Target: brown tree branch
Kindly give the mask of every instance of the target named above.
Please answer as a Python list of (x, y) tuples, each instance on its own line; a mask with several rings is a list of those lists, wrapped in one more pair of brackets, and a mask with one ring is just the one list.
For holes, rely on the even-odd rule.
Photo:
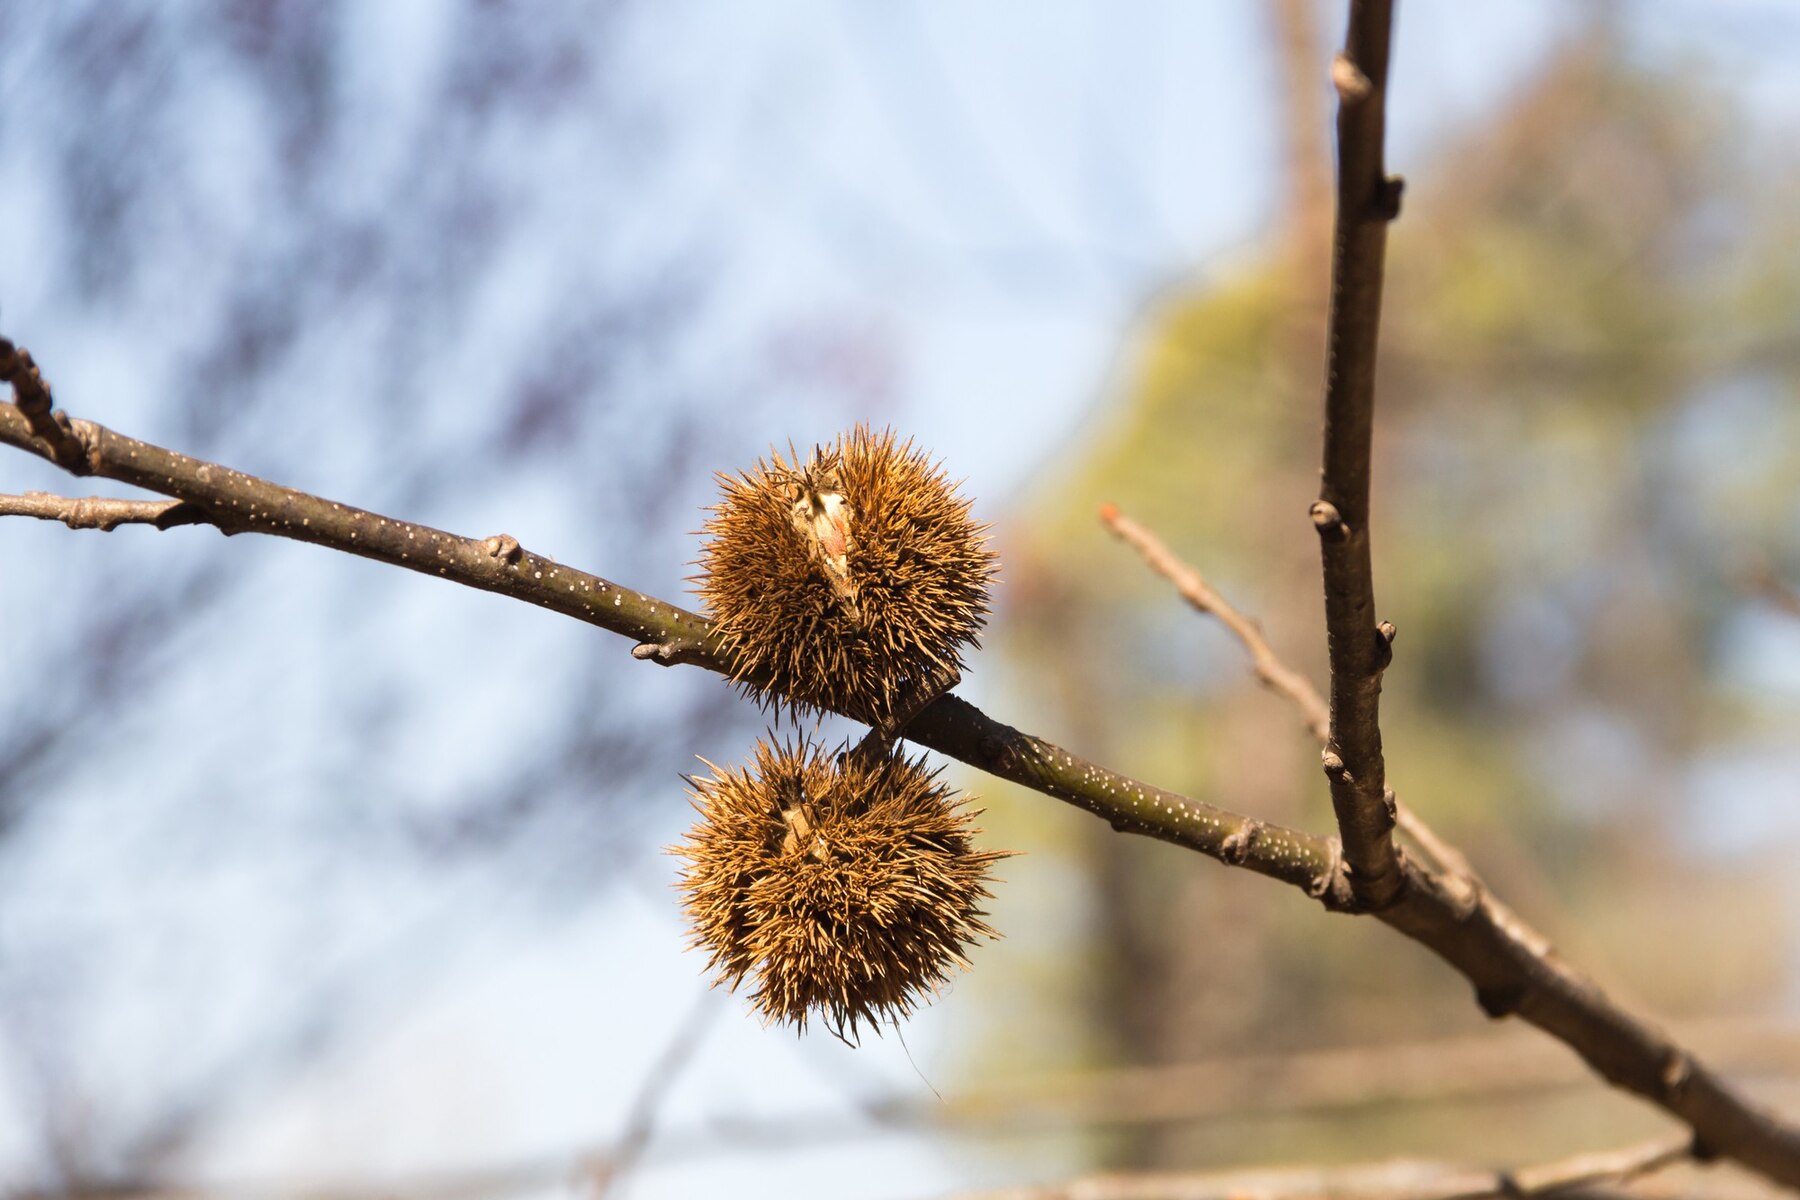
[(1363, 906), (1378, 909), (1396, 901), (1405, 880), (1392, 839), (1394, 816), (1387, 801), (1379, 718), (1380, 679), (1391, 657), (1392, 625), (1376, 622), (1369, 525), (1370, 466), (1376, 357), (1387, 224), (1398, 212), (1399, 180), (1388, 178), (1383, 162), (1385, 97), (1392, 10), (1391, 0), (1353, 0), (1345, 47), (1333, 64), (1332, 77), (1339, 96), (1337, 196), (1328, 323), (1322, 487), (1311, 513), (1320, 537), (1331, 682), (1329, 743), (1322, 756), (1353, 890)]
[[(1800, 1136), (1748, 1108), (1662, 1034), (1611, 1005), (1595, 986), (1560, 964), (1546, 942), (1480, 886), (1456, 890), (1446, 885), (1447, 876), (1419, 871), (1394, 850), (1392, 796), (1386, 789), (1379, 722), (1380, 679), (1391, 657), (1393, 625), (1375, 618), (1369, 527), (1369, 494), (1376, 353), (1387, 224), (1398, 214), (1401, 183), (1386, 174), (1383, 159), (1384, 110), (1392, 0), (1353, 0), (1346, 45), (1331, 72), (1340, 96), (1337, 212), (1329, 319), (1322, 491), (1311, 512), (1321, 540), (1331, 681), (1331, 743), (1324, 755), (1353, 891), (1360, 905), (1452, 961), (1475, 983), (1479, 1004), (1493, 1016), (1516, 1013), (1575, 1047), (1604, 1077), (1683, 1116), (1695, 1130), (1695, 1156), (1720, 1154), (1718, 1132), (1742, 1140), (1731, 1154), (1791, 1186)], [(1611, 1010), (1604, 1039), (1590, 1020), (1601, 1008)]]
[[(702, 616), (526, 551), (511, 537), (466, 538), (346, 506), (114, 433), (89, 421), (65, 423), (81, 452), (71, 468), (187, 501), (231, 531), (263, 533), (316, 544), (530, 602), (655, 647), (658, 660), (690, 663), (731, 676), (738, 668)], [(1728, 1155), (1779, 1181), (1800, 1187), (1800, 1134), (1751, 1105), (1660, 1031), (1619, 1007), (1593, 983), (1560, 962), (1543, 940), (1488, 894), (1400, 859), (1405, 887), (1376, 916), (1431, 949), (1472, 981), (1484, 1009), (1496, 1017), (1514, 1012), (1568, 1044), (1608, 1081), (1654, 1102), (1688, 1124), (1707, 1155)], [(1274, 826), (1130, 779), (992, 719), (952, 694), (930, 704), (908, 728), (907, 738), (995, 775), (1093, 812), (1120, 830), (1164, 840), (1292, 884), (1339, 910), (1356, 908), (1356, 898), (1343, 881), (1336, 841)], [(0, 404), (0, 440), (55, 462), (55, 448), (14, 404)]]
[[(80, 448), (79, 473), (111, 478), (185, 501), (227, 532), (267, 534), (326, 547), (538, 605), (637, 641), (634, 655), (668, 665), (687, 663), (736, 678), (738, 665), (701, 615), (527, 551), (510, 535), (468, 538), (344, 505), (124, 436), (92, 422), (74, 419), (67, 423)], [(1169, 841), (1308, 889), (1338, 908), (1351, 901), (1334, 870), (1337, 859), (1332, 844), (1311, 835), (1252, 822), (1241, 815), (1129, 779), (991, 719), (955, 695), (944, 695), (921, 711), (905, 730), (908, 739), (1102, 816), (1119, 829)], [(14, 405), (0, 404), (0, 441), (55, 461), (49, 448)]]

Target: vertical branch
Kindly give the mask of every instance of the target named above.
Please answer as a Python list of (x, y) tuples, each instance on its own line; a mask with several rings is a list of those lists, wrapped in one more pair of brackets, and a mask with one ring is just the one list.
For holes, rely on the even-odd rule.
[(1333, 63), (1332, 78), (1339, 96), (1337, 201), (1328, 327), (1322, 491), (1311, 512), (1321, 540), (1330, 672), (1331, 733), (1323, 759), (1354, 893), (1360, 905), (1377, 910), (1393, 902), (1403, 884), (1392, 839), (1394, 815), (1386, 794), (1379, 717), (1380, 680), (1391, 656), (1392, 625), (1376, 622), (1369, 526), (1370, 467), (1376, 357), (1387, 223), (1397, 215), (1401, 181), (1387, 177), (1383, 160), (1384, 110), (1393, 0), (1352, 0), (1346, 46)]

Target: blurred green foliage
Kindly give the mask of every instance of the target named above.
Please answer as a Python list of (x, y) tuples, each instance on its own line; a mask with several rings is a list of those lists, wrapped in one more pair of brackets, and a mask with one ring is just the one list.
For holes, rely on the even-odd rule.
[[(1795, 174), (1760, 160), (1701, 80), (1632, 66), (1604, 23), (1569, 45), (1492, 120), (1420, 164), (1391, 238), (1377, 417), (1374, 540), (1379, 610), (1400, 629), (1383, 705), (1390, 782), (1507, 897), (1604, 984), (1666, 1016), (1765, 1011), (1790, 983), (1794, 940), (1771, 857), (1717, 826), (1705, 767), (1794, 737), (1797, 697), (1741, 679), (1726, 651), (1768, 606), (1744, 581), (1747, 562), (1800, 563), (1800, 225)], [(1299, 715), (1254, 684), (1238, 646), (1105, 534), (1094, 513), (1109, 500), (1152, 528), (1265, 628), (1279, 653), (1324, 685), (1316, 542), (1305, 512), (1316, 491), (1324, 297), (1318, 257), (1271, 245), (1262, 258), (1218, 267), (1152, 298), (1103, 402), (1005, 528), (1006, 601), (995, 643), (1008, 665), (1008, 717), (1130, 774), (1274, 821), (1328, 830), (1327, 790)], [(993, 997), (972, 1069), (1166, 1063), (1218, 1055), (1477, 1032), (1484, 1023), (1460, 978), (1372, 923), (1328, 916), (1297, 895), (1028, 798), (989, 788), (996, 842), (1025, 849), (995, 909), (1010, 944), (988, 952), (969, 986)], [(1104, 1135), (1089, 1149), (1120, 1166), (1417, 1152), (1542, 1155), (1657, 1126), (1628, 1099), (1512, 1112), (1497, 1142), (1494, 1105), (1378, 1109), (1325, 1119), (1156, 1127)]]

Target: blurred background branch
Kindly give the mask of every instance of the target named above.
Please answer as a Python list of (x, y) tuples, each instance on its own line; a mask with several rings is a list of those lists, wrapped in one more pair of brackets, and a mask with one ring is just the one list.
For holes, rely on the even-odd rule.
[(968, 1200), (1272, 1200), (1325, 1195), (1385, 1200), (1480, 1200), (1565, 1194), (1593, 1195), (1595, 1186), (1623, 1184), (1681, 1162), (1690, 1156), (1685, 1140), (1668, 1138), (1509, 1171), (1484, 1171), (1444, 1164), (1398, 1162), (1325, 1168), (1152, 1175), (1100, 1175), (1043, 1188), (1024, 1188), (969, 1194)]
[[(907, 1130), (935, 1130), (963, 1140), (1158, 1127), (1187, 1132), (1210, 1127), (1239, 1134), (1258, 1127), (1280, 1128), (1309, 1115), (1330, 1119), (1366, 1111), (1417, 1120), (1434, 1113), (1465, 1112), (1473, 1121), (1506, 1105), (1540, 1106), (1562, 1097), (1590, 1106), (1603, 1093), (1586, 1072), (1539, 1036), (1514, 1030), (1472, 1037), (1288, 1055), (1244, 1055), (1171, 1066), (990, 1080), (937, 1099), (903, 1093), (866, 1099), (854, 1107), (757, 1115), (720, 1113), (708, 1121), (665, 1128), (651, 1141), (624, 1135), (595, 1146), (462, 1170), (354, 1180), (307, 1176), (275, 1182), (241, 1178), (215, 1184), (117, 1180), (95, 1182), (89, 1193), (316, 1198), (512, 1196), (641, 1160), (646, 1164), (727, 1156), (756, 1145), (769, 1151), (830, 1143), (868, 1145)], [(1744, 1077), (1794, 1088), (1800, 1077), (1800, 1028), (1766, 1021), (1722, 1019), (1685, 1025), (1681, 1033)], [(668, 1056), (693, 1054), (698, 1037), (668, 1042)], [(648, 1074), (639, 1095), (652, 1095)]]

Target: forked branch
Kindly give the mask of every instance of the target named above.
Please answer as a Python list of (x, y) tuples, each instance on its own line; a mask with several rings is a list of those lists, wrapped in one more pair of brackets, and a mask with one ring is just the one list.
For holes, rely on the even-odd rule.
[[(187, 502), (226, 532), (262, 533), (319, 545), (538, 605), (652, 646), (657, 662), (693, 664), (729, 676), (736, 665), (702, 616), (530, 552), (508, 535), (470, 539), (343, 505), (58, 415), (56, 425), (78, 449), (70, 464), (76, 473), (111, 478)], [(1538, 936), (1489, 895), (1403, 859), (1400, 899), (1374, 914), (1434, 951), (1470, 980), (1491, 1015), (1516, 1013), (1574, 1048), (1602, 1077), (1665, 1108), (1692, 1128), (1697, 1157), (1727, 1155), (1779, 1181), (1800, 1187), (1800, 1134), (1749, 1103), (1658, 1029), (1619, 1007), (1588, 979), (1562, 964)], [(955, 695), (944, 695), (922, 711), (906, 729), (908, 739), (1099, 816), (1121, 831), (1157, 838), (1297, 886), (1334, 909), (1356, 911), (1356, 898), (1344, 882), (1336, 841), (1276, 826), (1130, 779), (992, 719)], [(56, 462), (57, 449), (14, 404), (0, 404), (0, 441)]]
[[(1353, 0), (1349, 37), (1332, 73), (1340, 95), (1338, 205), (1333, 257), (1322, 492), (1311, 513), (1321, 539), (1331, 680), (1326, 768), (1343, 843), (1277, 827), (1131, 780), (996, 721), (950, 694), (921, 711), (905, 731), (911, 740), (1100, 816), (1117, 829), (1162, 839), (1301, 887), (1336, 910), (1368, 911), (1433, 950), (1471, 981), (1483, 1010), (1496, 1017), (1515, 1013), (1565, 1042), (1611, 1083), (1651, 1100), (1689, 1125), (1694, 1158), (1727, 1155), (1789, 1186), (1800, 1186), (1800, 1134), (1748, 1103), (1659, 1030), (1620, 1008), (1589, 980), (1560, 962), (1542, 938), (1469, 878), (1429, 871), (1395, 853), (1378, 718), (1381, 677), (1391, 654), (1392, 627), (1375, 619), (1368, 521), (1375, 354), (1387, 223), (1398, 211), (1399, 183), (1384, 174), (1382, 145), (1391, 2)], [(117, 479), (186, 502), (187, 512), (230, 533), (259, 532), (317, 544), (534, 603), (632, 638), (642, 656), (667, 665), (691, 663), (729, 676), (739, 667), (701, 616), (525, 551), (512, 537), (465, 538), (335, 503), (122, 436), (51, 409), (49, 390), (26, 353), (0, 340), (0, 377), (13, 384), (16, 404), (0, 406), (0, 439), (81, 474)]]

